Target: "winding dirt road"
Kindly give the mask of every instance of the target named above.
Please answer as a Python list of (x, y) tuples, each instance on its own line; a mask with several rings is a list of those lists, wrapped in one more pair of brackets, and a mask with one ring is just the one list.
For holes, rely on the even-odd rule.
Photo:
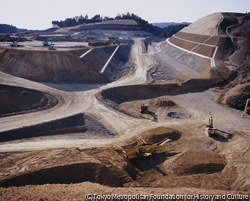
[[(125, 140), (137, 135), (146, 130), (160, 126), (175, 127), (183, 127), (190, 128), (203, 138), (204, 136), (203, 129), (203, 125), (207, 123), (207, 116), (209, 112), (212, 112), (215, 121), (215, 125), (225, 132), (239, 131), (241, 130), (250, 133), (249, 122), (249, 118), (240, 118), (241, 112), (233, 109), (226, 108), (213, 102), (212, 99), (215, 97), (216, 93), (212, 91), (207, 91), (193, 92), (168, 96), (184, 108), (190, 116), (188, 119), (183, 120), (169, 119), (165, 121), (156, 122), (149, 120), (133, 118), (107, 107), (101, 103), (95, 98), (95, 94), (99, 92), (98, 84), (62, 84), (40, 83), (16, 77), (0, 72), (0, 84), (4, 84), (24, 87), (50, 93), (58, 99), (58, 104), (53, 108), (43, 111), (0, 118), (0, 132), (9, 130), (51, 121), (79, 113), (87, 114), (100, 122), (113, 132), (118, 133), (118, 137), (106, 139), (95, 139), (97, 138), (80, 139), (66, 136), (54, 137), (44, 137), (18, 141), (5, 142), (0, 144), (0, 152), (39, 150), (50, 148), (69, 147), (78, 147), (82, 148), (118, 145), (122, 145)], [(161, 46), (161, 44), (153, 44), (148, 53), (146, 53), (142, 39), (136, 39), (131, 51), (130, 66), (134, 67), (134, 72), (112, 83), (100, 86), (100, 90), (120, 86), (142, 84), (149, 82), (148, 71), (160, 62), (164, 62), (167, 65), (183, 80), (194, 77), (204, 76), (192, 69), (178, 62), (168, 55)], [(160, 60), (165, 55), (168, 59)], [(174, 66), (178, 67), (176, 70)]]

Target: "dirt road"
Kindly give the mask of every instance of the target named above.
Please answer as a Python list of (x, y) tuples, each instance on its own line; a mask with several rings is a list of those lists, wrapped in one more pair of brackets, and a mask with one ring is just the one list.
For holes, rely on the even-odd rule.
[[(58, 138), (53, 137), (53, 139), (47, 138), (24, 140), (16, 142), (0, 143), (0, 152), (32, 150), (63, 147), (72, 147), (79, 146), (82, 148), (97, 146), (109, 146), (120, 141), (121, 145), (123, 141), (137, 135), (143, 131), (158, 126), (167, 126), (174, 125), (176, 128), (184, 123), (176, 120), (157, 122), (141, 119), (132, 118), (107, 107), (95, 99), (95, 95), (100, 90), (112, 87), (148, 83), (148, 79), (147, 72), (159, 62), (167, 62), (179, 80), (186, 80), (186, 79), (200, 76), (203, 77), (200, 73), (178, 62), (168, 55), (164, 50), (165, 46), (161, 44), (156, 44), (152, 46), (148, 53), (145, 53), (144, 45), (141, 39), (136, 39), (131, 52), (130, 65), (134, 67), (134, 72), (114, 82), (107, 85), (102, 85), (98, 90), (98, 84), (89, 85), (87, 84), (52, 84), (35, 82), (5, 74), (1, 72), (0, 84), (5, 84), (19, 86), (43, 91), (51, 94), (58, 99), (58, 104), (51, 109), (39, 112), (12, 116), (0, 118), (0, 122), (1, 126), (0, 131), (4, 131), (51, 121), (79, 113), (83, 113), (89, 115), (104, 125), (113, 132), (118, 133), (118, 137), (110, 139), (85, 139), (79, 140), (61, 136)], [(249, 129), (248, 124), (248, 118), (244, 119), (240, 118), (240, 112), (236, 110), (231, 109), (215, 104), (212, 100), (216, 93), (209, 91), (202, 92), (192, 92), (185, 94), (176, 95), (171, 97), (190, 114), (190, 118), (185, 122), (193, 127), (199, 127), (207, 122), (207, 114), (211, 111), (215, 119), (216, 125), (226, 132), (230, 132), (233, 130)], [(157, 49), (156, 53), (151, 49)]]
[[(108, 136), (85, 135), (84, 133), (56, 135), (2, 142), (0, 144), (0, 152), (2, 159), (0, 163), (3, 168), (0, 176), (1, 180), (12, 178), (5, 184), (18, 182), (21, 175), (20, 181), (29, 181), (33, 176), (30, 172), (34, 171), (39, 181), (33, 185), (44, 184), (42, 180), (44, 171), (48, 177), (55, 178), (60, 177), (53, 171), (60, 172), (74, 166), (76, 171), (70, 178), (78, 178), (78, 172), (84, 174), (82, 168), (92, 167), (92, 166), (105, 169), (107, 177), (114, 174), (118, 181), (122, 176), (124, 185), (130, 187), (147, 187), (154, 188), (156, 192), (163, 189), (186, 187), (193, 187), (192, 192), (203, 192), (198, 188), (211, 189), (234, 190), (248, 190), (250, 185), (248, 176), (250, 172), (249, 163), (249, 147), (250, 137), (249, 117), (240, 118), (242, 111), (229, 108), (216, 104), (213, 100), (218, 92), (214, 89), (207, 90), (185, 91), (181, 93), (167, 94), (162, 96), (144, 100), (131, 100), (115, 105), (138, 116), (138, 118), (132, 117), (107, 106), (96, 99), (96, 95), (99, 91), (120, 86), (147, 84), (153, 81), (148, 75), (150, 71), (157, 82), (183, 82), (191, 78), (207, 78), (209, 69), (206, 60), (191, 56), (172, 48), (167, 42), (153, 43), (146, 53), (142, 39), (137, 38), (132, 48), (128, 64), (132, 70), (124, 76), (116, 81), (108, 84), (92, 84), (46, 83), (36, 82), (10, 75), (0, 72), (0, 84), (19, 86), (37, 90), (51, 94), (58, 99), (58, 104), (50, 109), (36, 112), (5, 117), (0, 118), (0, 132), (39, 124), (81, 113), (90, 117), (106, 127), (114, 135)], [(174, 131), (178, 136), (171, 134), (173, 141), (161, 153), (154, 157), (136, 160), (128, 162), (120, 154), (122, 145), (132, 143), (138, 136), (167, 133), (165, 131)], [(207, 137), (204, 132), (205, 126), (208, 121), (209, 111), (213, 115), (215, 127), (219, 129), (219, 136), (212, 138)], [(142, 102), (147, 103), (155, 118), (147, 114), (140, 115), (139, 109)], [(156, 107), (154, 103), (159, 99), (168, 100), (174, 103), (174, 107)], [(177, 166), (182, 166), (183, 173), (193, 171), (191, 175), (174, 175), (178, 170)], [(216, 164), (219, 169), (213, 172), (213, 157), (222, 160), (221, 164)], [(100, 174), (89, 168), (86, 175), (96, 176)], [(63, 189), (64, 187), (49, 183), (51, 189)], [(170, 118), (170, 112), (178, 114), (180, 118)], [(104, 188), (96, 184), (96, 191), (101, 193)], [(210, 154), (210, 162), (206, 165), (206, 153)], [(208, 170), (208, 173), (200, 172), (199, 168)], [(187, 158), (184, 165), (177, 165)], [(187, 65), (183, 62), (185, 58), (189, 59)], [(38, 197), (47, 197), (47, 192)], [(92, 182), (105, 183), (97, 179)], [(2, 193), (7, 197), (13, 193)], [(75, 183), (77, 179), (68, 181), (70, 183)], [(81, 183), (85, 188), (89, 183)], [(75, 189), (75, 184), (68, 188)], [(199, 155), (198, 160), (192, 160)], [(21, 189), (10, 187), (17, 191)], [(124, 188), (123, 193), (130, 188)], [(186, 189), (182, 191), (185, 193), (190, 189)], [(60, 191), (59, 199), (63, 196)], [(169, 169), (173, 170), (173, 173), (169, 173)], [(57, 179), (51, 183), (58, 183)], [(113, 193), (119, 189), (112, 189)], [(87, 179), (81, 181), (93, 181)], [(198, 163), (193, 165), (193, 161)]]

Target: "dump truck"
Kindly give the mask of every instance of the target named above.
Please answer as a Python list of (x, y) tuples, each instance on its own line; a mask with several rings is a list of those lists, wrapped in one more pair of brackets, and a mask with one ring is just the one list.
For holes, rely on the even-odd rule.
[(160, 149), (164, 148), (168, 143), (172, 141), (171, 139), (167, 138), (164, 139), (158, 143), (150, 144), (146, 143), (140, 136), (139, 141), (141, 142), (135, 142), (129, 145), (123, 146), (122, 145), (123, 151), (124, 156), (128, 159), (142, 157), (148, 156), (153, 154)]
[(218, 132), (216, 128), (213, 127), (213, 119), (210, 111), (209, 116), (209, 121), (207, 125), (206, 123), (206, 127), (205, 132), (207, 135), (207, 136), (211, 137), (212, 136), (217, 136)]

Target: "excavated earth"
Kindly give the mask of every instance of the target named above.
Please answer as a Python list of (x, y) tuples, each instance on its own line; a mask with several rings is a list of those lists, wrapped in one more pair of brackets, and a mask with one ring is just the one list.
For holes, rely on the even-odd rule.
[(76, 50), (56, 51), (32, 50), (24, 50), (5, 48), (0, 48), (0, 70), (12, 75), (37, 81), (48, 82), (75, 82), (98, 83), (113, 81), (120, 77), (122, 72), (127, 69), (126, 62), (128, 61), (131, 45), (121, 45), (118, 50), (113, 60), (109, 63), (107, 71), (103, 74), (99, 73), (106, 62), (113, 52), (116, 46), (96, 48), (84, 57), (79, 59), (80, 56), (89, 50), (89, 48), (81, 48)]
[(25, 113), (38, 111), (48, 109), (56, 105), (58, 101), (57, 100), (57, 99), (49, 94), (42, 92), (30, 89), (19, 87), (12, 86), (0, 85), (0, 115), (1, 117), (11, 115)]
[[(224, 43), (226, 48), (218, 49), (218, 55), (215, 59), (216, 68), (211, 68), (210, 59), (198, 57), (175, 47), (164, 41), (148, 46), (146, 51), (145, 45), (141, 39), (136, 38), (133, 46), (121, 45), (103, 75), (99, 73), (117, 46), (95, 48), (80, 60), (81, 55), (87, 52), (89, 48), (83, 48), (65, 51), (55, 51), (25, 50), (6, 48), (0, 48), (0, 64), (3, 77), (1, 81), (1, 95), (4, 109), (9, 108), (2, 114), (10, 116), (0, 118), (2, 123), (8, 125), (8, 121), (23, 121), (11, 113), (36, 111), (37, 113), (20, 116), (29, 121), (42, 113), (47, 119), (54, 115), (52, 120), (42, 120), (37, 118), (38, 123), (29, 122), (28, 126), (14, 126), (0, 133), (1, 142), (0, 163), (0, 199), (8, 200), (85, 200), (85, 194), (122, 195), (136, 194), (155, 195), (170, 194), (249, 195), (250, 184), (249, 177), (250, 172), (249, 163), (250, 152), (249, 146), (250, 140), (249, 117), (240, 118), (241, 111), (223, 106), (214, 102), (233, 107), (236, 102), (240, 110), (245, 102), (237, 103), (240, 96), (248, 97), (249, 84), (244, 84), (223, 92), (218, 86), (225, 85), (236, 76), (235, 65), (226, 63), (223, 58), (231, 54), (232, 50), (227, 38), (222, 39), (216, 35), (217, 27), (221, 20), (222, 12), (204, 18), (175, 35), (180, 38), (171, 38), (169, 41), (190, 50), (197, 46), (197, 42), (201, 43), (194, 52), (211, 56), (214, 47), (206, 45), (220, 46)], [(124, 156), (122, 146), (139, 141), (138, 137), (142, 137), (149, 145), (170, 137), (171, 142), (151, 156), (134, 158), (129, 160)], [(218, 130), (218, 136), (209, 138), (204, 132), (210, 110), (214, 116), (214, 123)], [(142, 103), (148, 104), (149, 111), (146, 115), (139, 112)], [(85, 85), (78, 82), (97, 82), (99, 86)], [(46, 108), (49, 103), (53, 102), (50, 109), (39, 112), (38, 108)], [(35, 85), (31, 88), (43, 87), (42, 91), (28, 89), (30, 85)], [(9, 99), (21, 99), (20, 105), (17, 101), (9, 103)], [(13, 88), (8, 83), (23, 86)], [(188, 41), (182, 43), (183, 38)], [(26, 98), (22, 99), (24, 93)]]

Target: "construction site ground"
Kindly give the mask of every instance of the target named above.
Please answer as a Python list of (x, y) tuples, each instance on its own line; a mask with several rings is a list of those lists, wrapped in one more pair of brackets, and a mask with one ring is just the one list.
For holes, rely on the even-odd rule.
[[(144, 85), (142, 93), (147, 93), (149, 83), (160, 84), (178, 83), (180, 87), (185, 85), (180, 84), (196, 78), (202, 85), (204, 79), (209, 79), (219, 83), (221, 78), (217, 76), (211, 77), (210, 60), (191, 55), (174, 48), (166, 41), (149, 45), (147, 53), (142, 38), (135, 38), (127, 64), (131, 69), (114, 82), (89, 84), (75, 83), (39, 82), (0, 72), (0, 86), (8, 85), (33, 90), (47, 94), (56, 99), (57, 103), (49, 108), (21, 113), (8, 115), (0, 118), (0, 132), (2, 133), (38, 125), (46, 125), (55, 120), (59, 121), (64, 118), (72, 117), (72, 122), (68, 128), (53, 130), (47, 133), (37, 136), (19, 139), (17, 131), (16, 136), (7, 135), (12, 140), (3, 140), (0, 144), (0, 196), (2, 200), (84, 200), (87, 194), (121, 195), (138, 194), (144, 195), (157, 194), (173, 194), (182, 195), (189, 194), (226, 195), (231, 194), (248, 195), (250, 187), (250, 169), (249, 165), (250, 151), (250, 116), (241, 117), (242, 111), (234, 109), (215, 103), (214, 99), (218, 93), (218, 88), (199, 87), (191, 86), (192, 90), (186, 89), (178, 92), (171, 88), (171, 93), (162, 94), (147, 98), (134, 98), (135, 94), (126, 90), (126, 86)], [(123, 156), (121, 146), (137, 141), (139, 137), (143, 137), (149, 143), (154, 143), (168, 137), (173, 141), (152, 156), (128, 160)], [(106, 104), (97, 98), (97, 93), (119, 87), (119, 94), (126, 94), (126, 101), (115, 101), (111, 97), (106, 99)], [(219, 134), (215, 137), (208, 137), (204, 132), (208, 119), (209, 112), (213, 114), (214, 124)], [(142, 103), (148, 104), (149, 114), (140, 114), (140, 107)], [(74, 115), (83, 115), (79, 124), (75, 123)], [(189, 57), (189, 63), (185, 65), (183, 57)], [(121, 112), (126, 110), (129, 114)], [(28, 51), (24, 49), (19, 51)]]

